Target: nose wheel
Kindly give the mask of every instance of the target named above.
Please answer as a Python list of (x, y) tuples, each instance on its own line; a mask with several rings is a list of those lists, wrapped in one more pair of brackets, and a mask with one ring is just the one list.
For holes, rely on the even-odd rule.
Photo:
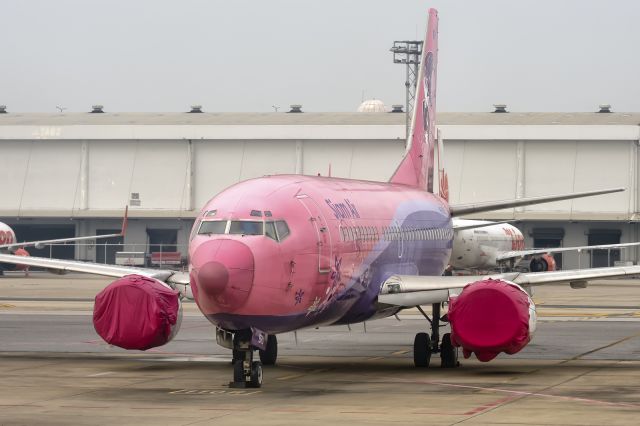
[(458, 359), (458, 349), (452, 343), (450, 333), (443, 334), (441, 342), (439, 332), (441, 319), (440, 315), (441, 311), (441, 304), (433, 304), (433, 318), (431, 318), (424, 312), (420, 306), (417, 307), (430, 324), (431, 332), (431, 336), (426, 332), (417, 333), (414, 340), (414, 346), (413, 350), (414, 356), (414, 366), (424, 368), (429, 366), (432, 354), (439, 353), (440, 355), (442, 368), (454, 368), (460, 366)]
[(229, 388), (261, 388), (263, 381), (263, 376), (262, 363), (259, 361), (254, 361), (254, 352), (256, 349), (250, 344), (251, 336), (251, 332), (241, 332), (236, 333), (233, 342), (234, 343), (233, 354), (234, 358), (233, 363), (233, 381), (229, 383)]

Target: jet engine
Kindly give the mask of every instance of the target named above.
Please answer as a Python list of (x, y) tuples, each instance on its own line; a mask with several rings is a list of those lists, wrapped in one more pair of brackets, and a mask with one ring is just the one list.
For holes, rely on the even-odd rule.
[(545, 254), (540, 256), (534, 256), (531, 261), (528, 269), (532, 272), (541, 272), (552, 271), (556, 270), (556, 264), (555, 260), (553, 256), (549, 254)]
[[(22, 248), (18, 248), (12, 253), (17, 256), (29, 257), (30, 255), (29, 253), (26, 249)], [(30, 268), (27, 265), (17, 264), (12, 268), (17, 271), (26, 271)]]
[(177, 334), (181, 323), (182, 315), (182, 309), (178, 291), (172, 289), (167, 285), (155, 279), (138, 275), (128, 275), (117, 280), (110, 284), (96, 296), (94, 305), (93, 320), (95, 331), (108, 343), (126, 349), (145, 350), (166, 344)]
[(502, 280), (485, 279), (466, 285), (460, 295), (451, 297), (449, 301), (449, 311), (448, 316), (451, 327), (451, 340), (454, 346), (461, 347), (465, 358), (469, 358), (473, 352), (479, 360), (485, 362), (492, 360), (501, 352), (509, 354), (515, 354), (527, 345), (535, 332), (536, 322), (536, 316), (535, 305), (525, 290), (516, 284)]

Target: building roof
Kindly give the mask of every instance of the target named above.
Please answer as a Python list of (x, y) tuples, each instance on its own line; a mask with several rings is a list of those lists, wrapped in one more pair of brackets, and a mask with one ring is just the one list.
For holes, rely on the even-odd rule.
[[(405, 121), (405, 113), (370, 113), (354, 112), (310, 113), (138, 113), (128, 113), (108, 112), (100, 114), (84, 113), (10, 113), (0, 115), (0, 126), (63, 126), (86, 125), (266, 125), (403, 125)], [(570, 113), (540, 113), (536, 112), (522, 113), (513, 112), (505, 113), (496, 113), (474, 112), (470, 113), (444, 112), (438, 114), (438, 125), (615, 125), (640, 125), (640, 113), (596, 113), (592, 112)]]

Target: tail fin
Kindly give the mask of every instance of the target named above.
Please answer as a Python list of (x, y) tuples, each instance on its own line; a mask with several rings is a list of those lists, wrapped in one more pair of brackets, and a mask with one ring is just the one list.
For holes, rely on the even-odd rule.
[(437, 65), (438, 15), (435, 9), (430, 8), (426, 36), (424, 42), (420, 68), (418, 76), (413, 114), (407, 146), (407, 153), (391, 178), (389, 182), (404, 184), (420, 188), (432, 193), (434, 188), (434, 154), (436, 123), (436, 87)]

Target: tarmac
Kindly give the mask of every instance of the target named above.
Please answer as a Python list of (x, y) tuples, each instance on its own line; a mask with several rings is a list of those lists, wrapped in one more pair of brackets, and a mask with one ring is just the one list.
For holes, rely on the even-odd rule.
[(185, 303), (182, 330), (170, 344), (144, 352), (130, 352), (104, 344), (94, 331), (91, 320), (93, 296), (112, 280), (77, 274), (62, 276), (33, 272), (28, 279), (17, 273), (0, 279), (0, 425), (95, 425), (112, 424), (215, 425), (346, 424), (422, 424), (621, 425), (636, 424), (640, 411), (640, 280), (598, 281), (583, 290), (573, 290), (566, 286), (547, 286), (536, 289), (539, 320), (535, 337), (525, 349), (514, 356), (502, 355), (490, 363), (462, 359), (460, 369), (441, 369), (437, 358), (432, 358), (432, 367), (417, 370), (412, 363), (413, 334), (426, 329), (427, 323), (415, 310), (407, 310), (398, 317), (358, 324), (307, 330), (279, 335), (279, 364), (265, 369), (262, 389), (229, 389), (227, 385), (231, 378), (230, 351), (216, 345), (212, 325), (200, 315), (194, 303)]

